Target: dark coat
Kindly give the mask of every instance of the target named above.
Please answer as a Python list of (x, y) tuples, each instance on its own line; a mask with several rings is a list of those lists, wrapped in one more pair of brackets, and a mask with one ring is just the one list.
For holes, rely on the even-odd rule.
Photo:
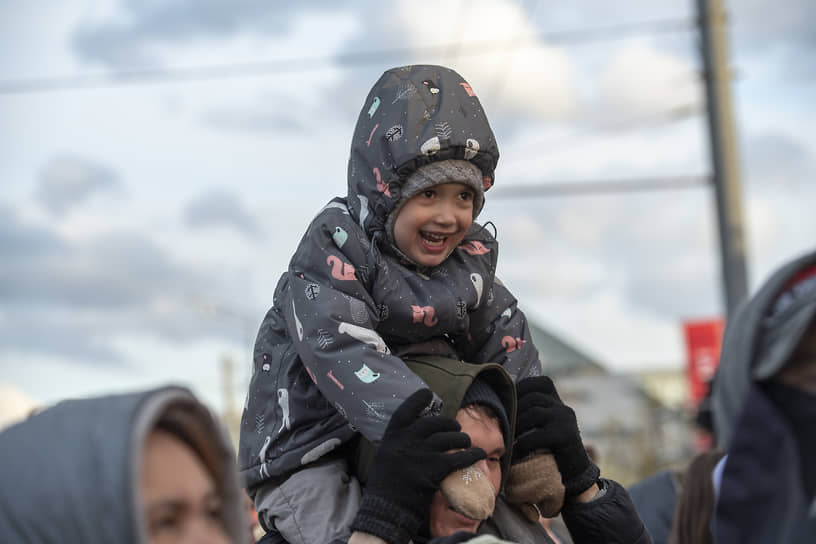
[[(572, 539), (575, 544), (652, 544), (652, 539), (638, 515), (626, 490), (616, 482), (611, 480), (601, 480), (606, 492), (596, 499), (587, 503), (574, 503), (565, 505), (561, 513)], [(499, 498), (493, 516), (485, 521), (480, 528), (480, 534), (490, 534), (511, 542), (522, 544), (544, 544), (553, 543), (541, 524), (530, 522), (516, 509)]]
[(655, 544), (667, 544), (671, 531), (679, 490), (676, 473), (670, 470), (662, 470), (629, 487), (628, 491), (639, 515), (653, 538)]
[(241, 425), (239, 464), (249, 491), (270, 478), (282, 476), (349, 441), (358, 432), (374, 443), (379, 442), (392, 413), (411, 393), (426, 386), (398, 357), (408, 352), (454, 356), (473, 363), (499, 362), (515, 380), (540, 373), (540, 363), (523, 314), (517, 309), (515, 297), (495, 278), (498, 245), (489, 231), (474, 223), (462, 244), (440, 266), (421, 270), (400, 258), (385, 236), (384, 226), (399, 197), (403, 179), (421, 165), (441, 159), (469, 159), (481, 169), (486, 189), (491, 186), (498, 154), (495, 139), (480, 104), (469, 85), (456, 72), (437, 66), (415, 66), (387, 71), (370, 92), (357, 123), (349, 159), (348, 198), (335, 198), (311, 222), (276, 290), (273, 305), (261, 325), (254, 350), (254, 368)]
[(734, 435), (719, 483), (719, 492), (712, 529), (716, 544), (743, 544), (775, 542), (790, 544), (812, 543), (816, 537), (816, 498), (806, 498), (800, 457), (790, 424), (759, 387), (753, 386), (748, 395), (746, 407), (736, 425), (738, 431)]

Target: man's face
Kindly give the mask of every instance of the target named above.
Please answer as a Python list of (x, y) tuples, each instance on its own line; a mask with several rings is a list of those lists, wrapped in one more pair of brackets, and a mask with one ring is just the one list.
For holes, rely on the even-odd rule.
[[(497, 496), (500, 487), (502, 475), (501, 468), (501, 458), (505, 451), (504, 440), (497, 420), (488, 416), (477, 407), (473, 406), (459, 410), (455, 419), (460, 423), (463, 432), (470, 435), (472, 446), (482, 448), (487, 454), (487, 458), (476, 463), (491, 483)], [(460, 531), (476, 532), (481, 521), (467, 518), (453, 509), (444, 497), (441, 492), (437, 490), (432, 501), (430, 511), (430, 537), (448, 536)]]

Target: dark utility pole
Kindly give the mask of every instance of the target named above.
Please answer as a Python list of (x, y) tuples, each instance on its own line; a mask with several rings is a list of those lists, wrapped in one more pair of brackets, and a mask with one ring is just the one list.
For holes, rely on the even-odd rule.
[(721, 0), (696, 0), (701, 30), (701, 50), (703, 62), (713, 175), (715, 189), (720, 242), (722, 274), (726, 314), (731, 315), (736, 306), (747, 294), (747, 278), (745, 260), (746, 249), (743, 228), (738, 152), (731, 103), (725, 16)]

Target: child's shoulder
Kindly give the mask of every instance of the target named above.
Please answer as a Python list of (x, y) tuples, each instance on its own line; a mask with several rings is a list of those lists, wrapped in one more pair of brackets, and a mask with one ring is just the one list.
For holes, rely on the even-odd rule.
[(331, 200), (318, 211), (314, 218), (316, 220), (327, 217), (346, 218), (350, 221), (354, 221), (351, 217), (349, 208), (346, 199), (341, 197), (336, 197)]
[(345, 200), (339, 197), (333, 199), (322, 208), (312, 219), (296, 253), (297, 254), (312, 254), (316, 248), (321, 248), (321, 251), (333, 251), (344, 255), (351, 259), (360, 258), (368, 251), (371, 243), (366, 234), (351, 214)]
[(363, 230), (351, 214), (348, 206), (344, 198), (336, 197), (329, 202), (322, 208), (318, 212), (310, 222), (310, 229), (317, 226), (324, 229), (328, 228), (331, 235), (338, 228), (349, 234), (353, 233), (359, 237), (361, 234), (365, 236)]

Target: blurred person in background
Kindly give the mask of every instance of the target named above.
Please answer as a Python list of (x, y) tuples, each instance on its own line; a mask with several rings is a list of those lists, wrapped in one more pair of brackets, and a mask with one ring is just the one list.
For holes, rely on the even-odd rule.
[(713, 514), (714, 502), (714, 493), (712, 473), (715, 466), (725, 453), (717, 448), (696, 454), (682, 476), (682, 487), (679, 494), (671, 528), (671, 532), (668, 540), (669, 544), (713, 544), (710, 525)]
[[(682, 491), (684, 473), (689, 469), (689, 464), (683, 464), (679, 467), (673, 467), (660, 470), (628, 487), (634, 505), (656, 544), (668, 544), (679, 497)], [(706, 393), (694, 412), (692, 435), (692, 443), (696, 456), (713, 448), (715, 440), (711, 409), (711, 397), (713, 386), (711, 380), (707, 386)]]
[(648, 530), (655, 544), (667, 544), (681, 487), (682, 470), (675, 468), (662, 469), (639, 481), (627, 488), (637, 511)]
[(740, 305), (727, 323), (712, 398), (712, 407), (718, 443), (727, 453), (714, 470), (715, 489), (718, 493), (713, 524), (714, 541), (718, 544), (783, 542), (787, 544), (812, 543), (816, 537), (816, 323), (816, 250), (784, 264), (771, 274), (754, 295)]
[(243, 544), (249, 541), (249, 522), (238, 481), (233, 450), (225, 432), (209, 410), (187, 389), (171, 386), (147, 391), (64, 401), (0, 432), (0, 541), (37, 544), (78, 543), (104, 543), (162, 544), (166, 543)]

